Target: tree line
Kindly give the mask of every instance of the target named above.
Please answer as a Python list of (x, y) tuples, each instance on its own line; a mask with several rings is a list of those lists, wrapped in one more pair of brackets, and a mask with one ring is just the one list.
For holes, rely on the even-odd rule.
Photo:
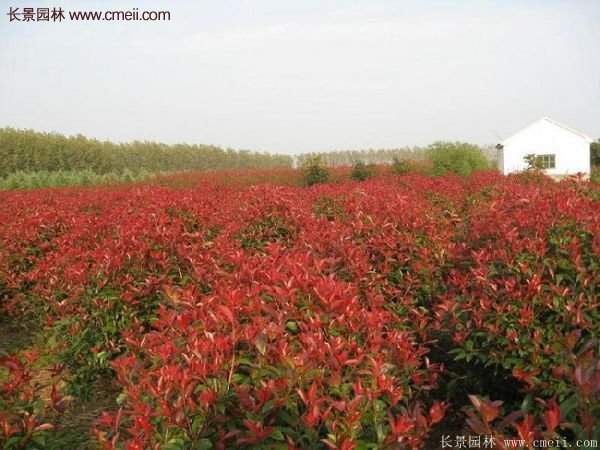
[(73, 136), (66, 136), (56, 133), (47, 133), (9, 128), (0, 128), (0, 178), (16, 172), (61, 171), (80, 171), (87, 170), (100, 174), (147, 171), (154, 172), (193, 170), (213, 170), (224, 169), (290, 167), (293, 161), (292, 157), (285, 155), (277, 155), (241, 150), (225, 149), (210, 145), (195, 145), (181, 144), (169, 145), (161, 143), (135, 141), (127, 143), (116, 143), (87, 138), (81, 135)]
[(360, 161), (366, 164), (391, 164), (395, 160), (401, 160), (420, 161), (425, 159), (424, 149), (417, 147), (403, 147), (405, 148), (389, 149), (346, 150), (326, 152), (314, 152), (297, 155), (295, 163), (299, 168), (318, 158), (323, 164), (330, 167), (345, 166), (351, 166)]
[(497, 152), (493, 146), (485, 147), (481, 148), (471, 144), (456, 142), (436, 142), (426, 147), (405, 147), (393, 149), (346, 150), (326, 152), (315, 152), (302, 154), (295, 157), (295, 166), (302, 167), (317, 159), (324, 165), (329, 167), (346, 166), (352, 166), (359, 162), (366, 164), (392, 164), (396, 161), (424, 162), (430, 159), (432, 150), (437, 150), (441, 148), (468, 148), (472, 151), (478, 152), (482, 154), (488, 162), (490, 166), (495, 166), (497, 156)]
[[(210, 145), (168, 144), (144, 141), (117, 143), (88, 138), (81, 135), (73, 136), (8, 128), (0, 128), (0, 178), (16, 173), (53, 172), (71, 172), (90, 171), (97, 175), (146, 172), (150, 173), (192, 170), (212, 170), (249, 168), (302, 167), (317, 157), (326, 167), (352, 166), (358, 162), (366, 164), (391, 164), (395, 161), (410, 161), (423, 162), (429, 159), (431, 150), (447, 143), (435, 143), (427, 147), (405, 147), (393, 149), (346, 150), (327, 152), (314, 152), (293, 156), (228, 149)], [(491, 166), (495, 165), (496, 152), (493, 147), (479, 149)], [(600, 165), (600, 140), (592, 144), (592, 165)], [(469, 146), (473, 152), (477, 147), (462, 143), (450, 143), (450, 145)]]

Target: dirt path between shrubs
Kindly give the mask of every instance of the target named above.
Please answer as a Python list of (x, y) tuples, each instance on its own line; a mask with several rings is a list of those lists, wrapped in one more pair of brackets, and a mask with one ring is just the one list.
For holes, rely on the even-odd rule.
[(8, 353), (25, 348), (26, 347), (31, 344), (33, 336), (33, 331), (27, 329), (26, 325), (14, 323), (14, 320), (9, 320), (5, 318), (0, 318), (0, 355)]
[[(68, 407), (61, 416), (52, 420), (55, 426), (54, 442), (47, 442), (52, 450), (66, 449), (73, 450), (97, 450), (98, 445), (91, 431), (93, 425), (103, 411), (109, 411), (117, 409), (116, 398), (119, 391), (107, 380), (99, 380), (92, 386), (90, 397), (85, 399), (76, 398), (71, 400)], [(25, 322), (19, 323), (17, 319), (0, 317), (0, 356), (17, 353), (24, 350), (35, 349), (35, 339), (38, 327)], [(51, 378), (48, 368), (42, 367), (33, 372), (33, 380), (43, 386), (48, 386), (42, 390), (42, 397), (45, 401), (49, 401)]]

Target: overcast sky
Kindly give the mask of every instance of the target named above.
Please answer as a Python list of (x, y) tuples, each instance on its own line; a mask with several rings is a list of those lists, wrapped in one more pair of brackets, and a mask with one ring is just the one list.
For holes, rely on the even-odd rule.
[[(386, 148), (427, 144), (437, 140), (461, 140), (481, 144), (494, 143), (546, 114), (595, 138), (600, 137), (600, 0), (452, 0), (335, 0), (87, 1), (3, 0), (0, 21), (0, 125), (123, 141), (135, 139), (209, 144), (284, 153), (337, 149)], [(8, 22), (9, 7), (62, 7), (66, 10), (154, 9), (171, 11), (171, 22)]]

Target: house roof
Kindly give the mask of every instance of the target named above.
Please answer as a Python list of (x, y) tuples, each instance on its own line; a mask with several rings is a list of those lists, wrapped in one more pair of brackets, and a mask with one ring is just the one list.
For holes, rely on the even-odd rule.
[(536, 125), (541, 122), (546, 122), (561, 128), (586, 140), (591, 143), (595, 141), (585, 134), (565, 125), (560, 123), (549, 117), (543, 117), (537, 120), (526, 127), (520, 130), (504, 140), (499, 144), (502, 146), (506, 145), (512, 139), (526, 130)]

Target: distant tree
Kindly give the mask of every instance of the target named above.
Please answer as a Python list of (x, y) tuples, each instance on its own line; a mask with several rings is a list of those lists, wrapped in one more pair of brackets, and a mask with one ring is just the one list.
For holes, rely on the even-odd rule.
[(600, 166), (595, 166), (591, 168), (593, 169), (592, 170), (591, 174), (590, 179), (593, 183), (600, 184)]
[(371, 164), (366, 164), (361, 161), (357, 161), (353, 166), (351, 173), (351, 178), (358, 181), (363, 181), (375, 175), (375, 167)]
[(434, 175), (443, 175), (447, 173), (454, 173), (462, 176), (466, 176), (477, 170), (483, 170), (489, 168), (488, 162), (486, 158), (479, 147), (471, 144), (458, 142), (436, 142), (428, 147), (425, 152), (432, 165), (432, 171)]
[(391, 167), (394, 174), (400, 175), (404, 175), (409, 173), (411, 169), (409, 161), (405, 159), (401, 159), (397, 157), (394, 157), (393, 160)]
[(527, 165), (527, 169), (530, 170), (538, 171), (543, 169), (543, 165), (541, 159), (537, 156), (534, 154), (528, 154), (524, 156), (524, 160)]
[(591, 144), (591, 164), (595, 166), (600, 166), (600, 139), (597, 140), (597, 141)]
[(324, 166), (322, 160), (320, 156), (315, 156), (306, 161), (303, 168), (303, 175), (304, 185), (311, 186), (315, 184), (324, 183), (329, 180), (329, 172)]

